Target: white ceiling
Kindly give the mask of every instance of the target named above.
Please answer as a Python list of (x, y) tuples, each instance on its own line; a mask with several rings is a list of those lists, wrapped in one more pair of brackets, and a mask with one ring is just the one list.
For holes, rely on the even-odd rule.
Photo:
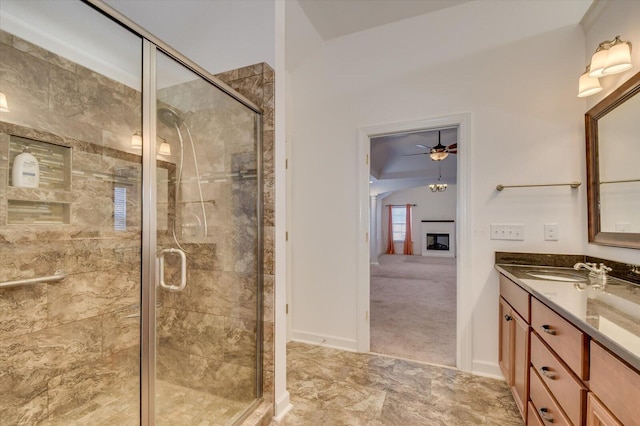
[[(439, 178), (441, 183), (455, 184), (457, 176), (457, 155), (451, 154), (441, 162), (434, 161), (429, 157), (427, 149), (415, 145), (420, 144), (432, 147), (438, 144), (438, 128), (427, 131), (389, 135), (371, 138), (371, 169), (372, 181), (370, 185), (370, 191), (372, 195), (419, 186), (422, 186), (437, 182)], [(447, 146), (457, 142), (458, 132), (457, 128), (440, 129), (440, 138), (442, 145)]]
[(474, 0), (338, 0), (297, 0), (311, 22), (321, 36), (325, 41), (334, 38), (423, 14), (429, 13)]

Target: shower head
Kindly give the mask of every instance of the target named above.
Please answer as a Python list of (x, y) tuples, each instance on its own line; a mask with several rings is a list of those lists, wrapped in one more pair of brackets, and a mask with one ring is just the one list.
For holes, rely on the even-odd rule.
[(173, 110), (169, 108), (160, 108), (157, 113), (160, 121), (166, 125), (170, 127), (178, 127), (182, 124), (182, 120), (178, 114), (178, 113)]

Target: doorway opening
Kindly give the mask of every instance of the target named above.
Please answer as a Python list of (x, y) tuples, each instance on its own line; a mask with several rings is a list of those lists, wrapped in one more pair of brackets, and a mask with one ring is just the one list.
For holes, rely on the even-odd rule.
[[(430, 261), (434, 263), (454, 263), (455, 277), (455, 366), (462, 371), (471, 371), (472, 365), (471, 315), (473, 302), (471, 283), (471, 222), (469, 213), (470, 205), (470, 160), (471, 156), (470, 135), (471, 114), (466, 113), (442, 117), (413, 121), (372, 126), (359, 129), (358, 156), (363, 161), (358, 163), (358, 198), (359, 202), (358, 231), (359, 237), (357, 264), (357, 346), (358, 352), (369, 352), (372, 348), (370, 315), (375, 315), (372, 311), (374, 304), (371, 299), (372, 291), (371, 267), (380, 267), (380, 260), (384, 259), (384, 255), (380, 258), (382, 239), (382, 210), (390, 208), (384, 205), (395, 203), (371, 195), (371, 188), (378, 178), (372, 178), (374, 165), (372, 159), (372, 140), (383, 136), (416, 133), (441, 129), (456, 129), (459, 153), (451, 156), (456, 163), (455, 182), (455, 190), (443, 181), (447, 175), (446, 168), (442, 173), (438, 172), (439, 183), (423, 185), (423, 190), (436, 193), (440, 188), (440, 194), (455, 194), (455, 217), (448, 219), (453, 220), (453, 232), (449, 239), (450, 250), (455, 250), (454, 258), (435, 256), (421, 256), (423, 237), (426, 250), (426, 233), (422, 234), (422, 217), (413, 217), (419, 221), (412, 229), (414, 245), (417, 251), (413, 255), (403, 256), (394, 255), (394, 261), (403, 258), (416, 261)], [(429, 147), (437, 146), (437, 142), (423, 144)], [(432, 157), (429, 155), (416, 155), (415, 157)], [(444, 233), (437, 230), (430, 233)], [(433, 252), (445, 253), (441, 250)], [(403, 248), (401, 243), (399, 249)]]
[(456, 256), (454, 240), (456, 219), (457, 157), (458, 126), (453, 126), (390, 134), (370, 138), (370, 153), (371, 157), (369, 194), (372, 200), (370, 227), (372, 238), (370, 252), (370, 352), (451, 367), (456, 367)]

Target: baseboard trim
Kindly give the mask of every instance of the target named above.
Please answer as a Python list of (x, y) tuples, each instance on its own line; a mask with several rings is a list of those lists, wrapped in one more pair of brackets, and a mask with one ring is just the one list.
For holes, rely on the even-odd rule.
[(296, 330), (292, 330), (291, 336), (291, 340), (297, 342), (322, 346), (353, 352), (357, 352), (357, 341), (355, 340), (339, 338), (338, 337), (322, 335), (313, 333), (304, 332)]
[(479, 376), (497, 379), (504, 380), (501, 370), (497, 364), (481, 361), (473, 361), (472, 369), (472, 373)]
[(288, 391), (285, 391), (281, 397), (275, 402), (275, 414), (273, 418), (276, 422), (280, 422), (285, 416), (294, 406), (290, 403), (290, 395)]

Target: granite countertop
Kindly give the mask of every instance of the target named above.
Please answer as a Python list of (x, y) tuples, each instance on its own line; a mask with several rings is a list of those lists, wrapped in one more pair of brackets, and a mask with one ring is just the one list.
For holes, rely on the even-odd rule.
[[(618, 278), (609, 277), (605, 288), (596, 287), (589, 277), (587, 271), (577, 271), (570, 267), (556, 267), (552, 266), (503, 264), (497, 263), (496, 269), (541, 301), (556, 311), (589, 336), (625, 361), (640, 372), (640, 286)], [(548, 271), (575, 279), (573, 282), (559, 281), (533, 277), (527, 273), (540, 271)]]

